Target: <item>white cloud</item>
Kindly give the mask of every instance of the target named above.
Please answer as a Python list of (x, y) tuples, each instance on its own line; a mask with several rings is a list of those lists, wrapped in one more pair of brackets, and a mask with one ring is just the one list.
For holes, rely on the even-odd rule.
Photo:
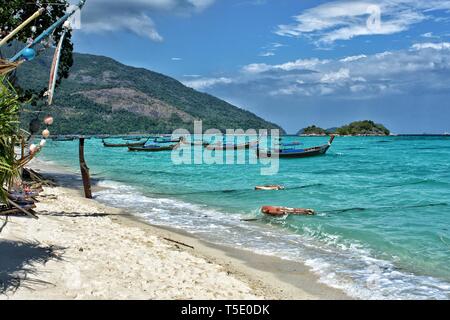
[(181, 61), (182, 59), (183, 58), (176, 57), (172, 57), (171, 60), (174, 61)]
[(297, 37), (306, 36), (311, 39), (319, 46), (323, 45), (328, 46), (339, 40), (348, 40), (358, 36), (371, 35), (387, 35), (397, 33), (408, 30), (412, 24), (416, 24), (428, 19), (438, 19), (439, 17), (432, 16), (434, 12), (440, 10), (446, 10), (450, 9), (450, 0), (433, 0), (429, 1), (411, 0), (384, 0), (376, 1), (372, 0), (358, 1), (344, 0), (346, 1), (335, 1), (327, 3), (305, 10), (298, 15), (293, 17), (295, 22), (291, 24), (284, 24), (277, 27), (275, 33), (281, 36)]
[(275, 43), (271, 43), (268, 45), (262, 48), (264, 51), (259, 54), (259, 56), (266, 57), (275, 56), (275, 52), (279, 50), (280, 48), (285, 46), (286, 45), (276, 42)]
[(243, 1), (236, 4), (235, 6), (258, 6), (265, 5), (267, 2), (267, 0), (250, 0), (246, 1)]
[(428, 38), (433, 38), (437, 39), (441, 37), (435, 35), (431, 32), (428, 32), (423, 34), (422, 33), (421, 37)]
[(443, 42), (441, 43), (418, 43), (413, 45), (412, 48), (414, 50), (430, 49), (439, 50), (446, 50), (450, 49), (450, 43), (448, 42)]
[(131, 32), (137, 35), (151, 40), (157, 42), (163, 41), (163, 37), (159, 34), (155, 27), (153, 20), (145, 14), (135, 15), (131, 14), (129, 15), (125, 15), (119, 16), (113, 16), (109, 17), (108, 21), (101, 19), (88, 23), (83, 24), (83, 28), (80, 30), (87, 32), (114, 32), (119, 30), (123, 30)]
[(244, 66), (242, 70), (246, 73), (256, 74), (268, 71), (274, 68), (273, 66), (268, 65), (264, 63), (254, 63), (252, 64), (251, 64)]
[[(151, 18), (153, 14), (161, 13), (184, 14), (182, 15), (197, 13), (202, 11), (215, 2), (215, 0), (112, 0), (95, 0), (93, 1), (87, 1), (83, 9), (81, 18), (82, 26), (81, 31), (88, 32), (109, 32), (126, 31), (131, 32), (139, 36), (147, 38), (153, 41), (163, 41), (163, 36), (158, 32), (154, 22)], [(78, 1), (72, 0), (73, 3)]]
[(242, 68), (242, 71), (245, 73), (255, 74), (270, 71), (274, 71), (279, 70), (284, 71), (301, 70), (305, 70), (314, 69), (317, 65), (325, 64), (329, 62), (329, 60), (322, 60), (315, 58), (310, 59), (299, 59), (294, 61), (276, 65), (270, 65), (263, 63), (255, 64), (257, 63), (247, 65)]
[(388, 51), (383, 51), (385, 52), (375, 54), (376, 59), (377, 58), (381, 58), (380, 59), (392, 54), (392, 52)]
[(324, 74), (320, 80), (320, 82), (325, 83), (335, 83), (344, 80), (350, 79), (350, 70), (345, 68), (342, 68), (336, 72), (332, 72)]
[(267, 51), (269, 52), (264, 52), (259, 54), (259, 56), (266, 57), (275, 56), (275, 53), (271, 51)]
[(200, 90), (215, 86), (215, 85), (220, 84), (229, 84), (233, 82), (232, 78), (220, 77), (218, 78), (204, 78), (188, 81), (184, 81), (184, 84), (187, 86), (197, 90)]
[(274, 48), (278, 48), (283, 47), (286, 45), (279, 43), (275, 42), (277, 43), (273, 43), (271, 44)]
[(351, 62), (366, 58), (367, 58), (367, 56), (363, 54), (360, 55), (352, 56), (351, 56), (341, 59), (340, 62)]
[(271, 95), (315, 97), (328, 96), (338, 99), (366, 99), (390, 95), (409, 95), (421, 92), (428, 94), (445, 91), (450, 93), (450, 42), (434, 43), (425, 42), (416, 44), (405, 50), (393, 51), (388, 51), (370, 55), (364, 54), (333, 60), (322, 60), (315, 58), (294, 60), (279, 64), (257, 63), (246, 65), (235, 76), (226, 78), (207, 78), (192, 82), (191, 86), (198, 88), (209, 88), (223, 92), (243, 92), (264, 96)]

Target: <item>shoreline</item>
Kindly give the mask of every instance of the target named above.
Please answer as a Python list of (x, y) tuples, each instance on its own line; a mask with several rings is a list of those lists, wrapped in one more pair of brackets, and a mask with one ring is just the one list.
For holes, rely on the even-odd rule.
[[(181, 230), (166, 226), (158, 226), (152, 225), (137, 216), (119, 209), (107, 206), (95, 200), (82, 199), (81, 181), (80, 177), (61, 166), (36, 160), (29, 165), (45, 176), (54, 179), (61, 187), (57, 187), (73, 197), (79, 197), (76, 200), (94, 207), (103, 207), (105, 211), (115, 213), (107, 217), (112, 223), (116, 224), (122, 229), (137, 229), (147, 237), (156, 237), (160, 241), (176, 250), (202, 260), (222, 270), (230, 277), (250, 290), (244, 295), (230, 298), (233, 299), (252, 299), (256, 298), (273, 299), (350, 299), (346, 294), (319, 282), (319, 278), (306, 266), (299, 262), (285, 260), (277, 257), (257, 254), (249, 251), (211, 243)], [(94, 195), (99, 190), (95, 183), (99, 181), (92, 178)], [(182, 294), (177, 298), (186, 299), (194, 298), (191, 296)], [(114, 299), (114, 293), (110, 293), (105, 297)], [(14, 299), (15, 294), (10, 298)]]

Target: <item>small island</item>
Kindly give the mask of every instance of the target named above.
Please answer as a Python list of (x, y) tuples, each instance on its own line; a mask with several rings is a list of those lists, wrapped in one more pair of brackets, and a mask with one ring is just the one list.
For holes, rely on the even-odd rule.
[(365, 120), (363, 121), (356, 121), (338, 128), (325, 129), (312, 125), (300, 130), (296, 135), (309, 136), (322, 136), (330, 134), (334, 134), (344, 136), (386, 136), (390, 135), (390, 131), (385, 126), (381, 124), (377, 124), (370, 120)]
[(308, 135), (310, 136), (315, 135), (324, 136), (322, 135), (327, 135), (327, 131), (325, 129), (318, 127), (314, 125), (312, 125), (302, 129), (298, 132), (298, 135)]

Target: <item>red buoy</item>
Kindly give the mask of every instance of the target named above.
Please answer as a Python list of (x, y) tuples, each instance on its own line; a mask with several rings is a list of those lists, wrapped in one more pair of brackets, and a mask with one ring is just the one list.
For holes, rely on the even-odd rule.
[(261, 212), (268, 215), (277, 216), (282, 216), (290, 214), (295, 215), (314, 215), (315, 213), (316, 212), (312, 209), (298, 208), (293, 208), (274, 206), (264, 206), (261, 208)]

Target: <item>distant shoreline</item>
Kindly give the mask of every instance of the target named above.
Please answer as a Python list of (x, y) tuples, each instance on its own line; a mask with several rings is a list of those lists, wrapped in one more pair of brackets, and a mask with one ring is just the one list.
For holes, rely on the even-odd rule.
[[(369, 134), (365, 135), (364, 134), (356, 135), (344, 135), (334, 134), (325, 134), (321, 135), (317, 134), (285, 134), (281, 136), (288, 137), (324, 137), (332, 135), (344, 137), (415, 137), (450, 137), (450, 134), (446, 133), (436, 134), (413, 134), (415, 133), (407, 134), (374, 135)], [(87, 135), (75, 134), (53, 135), (50, 139), (58, 137), (69, 138), (67, 137), (72, 137), (75, 139), (82, 137), (86, 139), (112, 139), (131, 138), (135, 138), (139, 137), (144, 138), (158, 136), (169, 136), (172, 134), (168, 133), (169, 134), (143, 134), (139, 135), (131, 134), (116, 135), (100, 134), (85, 134)]]
[[(421, 137), (429, 137), (427, 136), (434, 137), (450, 137), (450, 134), (400, 134), (380, 135), (363, 135), (365, 134), (357, 135), (341, 135), (335, 134), (336, 136), (349, 137), (412, 137), (416, 136)], [(295, 137), (325, 137), (331, 135), (329, 134), (320, 135), (314, 134), (309, 135), (307, 134), (303, 134), (299, 135), (293, 134), (289, 134), (284, 136)]]

